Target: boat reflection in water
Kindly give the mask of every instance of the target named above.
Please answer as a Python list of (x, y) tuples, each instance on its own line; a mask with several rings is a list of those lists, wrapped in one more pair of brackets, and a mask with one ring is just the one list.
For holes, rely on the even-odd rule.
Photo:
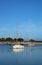
[(15, 59), (16, 63), (15, 65), (17, 65), (21, 64), (19, 61), (19, 53), (22, 53), (22, 57), (23, 55), (24, 49), (13, 49), (14, 54), (15, 52), (15, 57), (16, 61)]
[(13, 49), (13, 52), (19, 53), (17, 52), (23, 52), (25, 50), (23, 49)]

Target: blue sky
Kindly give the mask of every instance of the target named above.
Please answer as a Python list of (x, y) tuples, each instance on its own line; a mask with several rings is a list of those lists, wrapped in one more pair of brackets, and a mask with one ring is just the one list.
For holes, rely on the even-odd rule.
[(16, 37), (16, 27), (18, 23), (18, 37), (22, 37), (27, 40), (31, 38), (37, 40), (42, 40), (42, 0), (0, 0), (0, 37), (6, 37), (4, 38), (8, 37), (12, 37), (12, 38)]

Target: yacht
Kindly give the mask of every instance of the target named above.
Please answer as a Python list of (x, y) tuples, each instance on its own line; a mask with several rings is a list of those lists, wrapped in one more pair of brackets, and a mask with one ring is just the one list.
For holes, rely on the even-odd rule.
[(16, 43), (13, 47), (13, 49), (23, 49), (25, 47), (22, 45), (18, 44), (18, 27), (17, 25), (16, 32)]
[(24, 46), (19, 44), (17, 44), (13, 46), (13, 49), (24, 49)]

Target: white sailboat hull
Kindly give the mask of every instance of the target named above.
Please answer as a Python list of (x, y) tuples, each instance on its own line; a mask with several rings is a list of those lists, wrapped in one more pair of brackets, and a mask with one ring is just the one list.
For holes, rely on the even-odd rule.
[(24, 46), (20, 45), (15, 45), (14, 44), (13, 49), (24, 49)]

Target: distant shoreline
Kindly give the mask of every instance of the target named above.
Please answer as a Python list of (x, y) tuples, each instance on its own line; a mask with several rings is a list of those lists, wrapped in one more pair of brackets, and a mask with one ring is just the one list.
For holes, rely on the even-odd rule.
[[(18, 42), (18, 44), (29, 46), (41, 45), (42, 45), (42, 42)], [(1, 45), (5, 44), (9, 44), (7, 45), (11, 44), (14, 44), (15, 46), (16, 42), (2, 42), (4, 41), (0, 42), (0, 45), (3, 44)]]

